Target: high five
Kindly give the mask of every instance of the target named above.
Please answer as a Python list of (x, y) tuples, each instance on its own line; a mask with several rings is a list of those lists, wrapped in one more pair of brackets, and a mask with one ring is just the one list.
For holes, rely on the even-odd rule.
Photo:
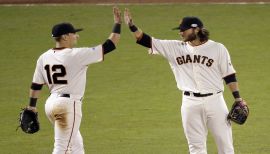
[[(234, 152), (231, 124), (227, 120), (228, 110), (223, 96), (224, 87), (223, 80), (231, 91), (236, 101), (242, 101), (240, 94), (236, 77), (236, 72), (232, 64), (230, 56), (228, 51), (224, 45), (209, 39), (209, 32), (205, 27), (202, 21), (197, 17), (185, 17), (180, 20), (179, 26), (173, 29), (178, 30), (182, 40), (165, 40), (157, 39), (145, 33), (139, 28), (135, 26), (130, 11), (125, 8), (124, 15), (124, 20), (130, 30), (133, 34), (138, 44), (148, 48), (151, 54), (164, 56), (168, 61), (176, 80), (178, 89), (182, 91), (182, 104), (181, 109), (182, 123), (188, 143), (190, 154), (207, 154), (206, 141), (209, 129), (214, 137), (217, 145), (219, 154), (233, 154)], [(53, 154), (62, 154), (66, 153), (79, 154), (84, 154), (84, 148), (82, 136), (79, 130), (82, 117), (82, 101), (84, 94), (86, 82), (86, 74), (89, 64), (100, 62), (104, 60), (104, 55), (114, 50), (120, 38), (121, 28), (121, 12), (117, 7), (113, 7), (113, 16), (114, 24), (112, 32), (104, 43), (91, 47), (76, 48), (75, 46), (79, 38), (78, 32), (83, 30), (75, 28), (71, 23), (60, 23), (53, 26), (52, 31), (52, 36), (56, 43), (55, 48), (52, 48), (45, 52), (38, 58), (30, 90), (30, 99), (28, 109), (37, 112), (36, 103), (43, 85), (47, 85), (50, 91), (50, 95), (47, 100), (45, 106), (45, 111), (48, 118), (54, 128), (54, 145)]]

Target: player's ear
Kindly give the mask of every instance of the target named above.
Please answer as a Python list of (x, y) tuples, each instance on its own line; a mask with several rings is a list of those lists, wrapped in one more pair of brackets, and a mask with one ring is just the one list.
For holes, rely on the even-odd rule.
[(198, 27), (195, 28), (195, 33), (197, 34), (200, 30), (200, 28)]
[(62, 40), (67, 41), (67, 37), (68, 37), (66, 34), (61, 36)]

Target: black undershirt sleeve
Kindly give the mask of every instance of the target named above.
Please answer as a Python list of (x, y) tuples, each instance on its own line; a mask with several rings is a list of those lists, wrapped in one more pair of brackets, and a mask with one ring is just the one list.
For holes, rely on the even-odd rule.
[(237, 82), (236, 77), (236, 75), (234, 74), (230, 74), (232, 75), (229, 75), (223, 78), (225, 80), (226, 84), (228, 84), (232, 82)]
[(152, 40), (150, 36), (144, 33), (143, 32), (142, 38), (138, 40), (137, 41), (136, 43), (148, 48), (152, 48)]
[(104, 54), (106, 54), (114, 50), (115, 48), (116, 50), (116, 48), (113, 42), (109, 39), (107, 39), (102, 45), (103, 50)]
[(43, 84), (32, 83), (31, 85), (31, 89), (34, 90), (41, 90), (43, 85)]

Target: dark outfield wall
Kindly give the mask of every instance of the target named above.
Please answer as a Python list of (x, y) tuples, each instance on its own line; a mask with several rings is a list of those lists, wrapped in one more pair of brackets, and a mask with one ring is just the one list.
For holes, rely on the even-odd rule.
[(33, 4), (52, 3), (208, 3), (215, 2), (219, 3), (224, 2), (232, 2), (236, 3), (245, 2), (270, 2), (270, 0), (0, 0), (0, 4)]

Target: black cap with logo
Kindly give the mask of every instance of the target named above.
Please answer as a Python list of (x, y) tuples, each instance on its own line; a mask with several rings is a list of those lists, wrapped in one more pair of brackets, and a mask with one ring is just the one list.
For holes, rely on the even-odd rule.
[(180, 30), (182, 32), (191, 28), (195, 28), (197, 27), (202, 28), (203, 26), (203, 24), (201, 20), (197, 17), (196, 17), (190, 16), (192, 17), (184, 17), (182, 20), (182, 21), (178, 27), (172, 29), (175, 30)]
[(55, 25), (54, 25), (52, 29), (52, 37), (60, 37), (62, 35), (70, 33), (74, 33), (84, 30), (82, 29), (75, 29), (72, 24), (68, 23), (60, 23)]

